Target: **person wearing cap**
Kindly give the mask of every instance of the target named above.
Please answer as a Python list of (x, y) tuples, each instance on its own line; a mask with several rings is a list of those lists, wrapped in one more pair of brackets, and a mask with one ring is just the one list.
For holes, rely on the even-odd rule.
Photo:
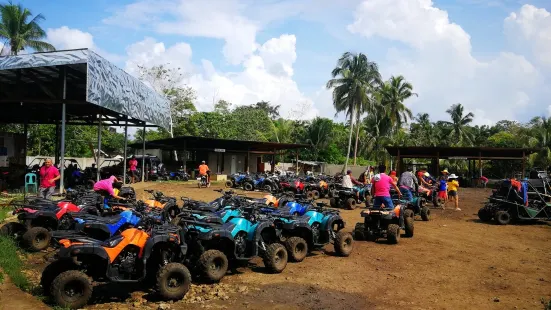
[(418, 182), (410, 168), (406, 170), (406, 171), (402, 173), (398, 181), (398, 185), (401, 192), (405, 200), (409, 201), (413, 201), (413, 197), (412, 193), (416, 186), (418, 186)]
[(457, 180), (458, 178), (455, 174), (451, 174), (448, 178), (447, 186), (448, 194), (449, 199), (454, 201), (455, 209), (457, 211), (462, 211), (459, 207), (458, 196), (458, 192), (459, 184)]
[(372, 195), (374, 198), (374, 208), (381, 208), (381, 205), (383, 205), (388, 209), (394, 209), (393, 202), (390, 193), (390, 188), (394, 187), (400, 198), (402, 195), (400, 190), (395, 182), (393, 182), (392, 178), (385, 174), (386, 170), (386, 165), (379, 165), (379, 173), (374, 176), (372, 184)]
[(392, 179), (394, 183), (397, 183), (398, 181), (397, 172), (393, 170), (394, 171), (391, 171), (389, 175)]
[(208, 175), (209, 170), (208, 164), (207, 166), (204, 160), (201, 163), (200, 167), (199, 165), (199, 175), (202, 176), (207, 176), (207, 186), (210, 186), (210, 179)]

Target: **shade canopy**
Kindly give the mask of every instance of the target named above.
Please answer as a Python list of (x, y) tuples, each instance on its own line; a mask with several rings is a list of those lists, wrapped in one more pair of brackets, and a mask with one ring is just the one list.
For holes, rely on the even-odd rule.
[(62, 103), (66, 103), (67, 124), (97, 124), (101, 114), (103, 123), (110, 125), (124, 125), (125, 120), (135, 126), (158, 126), (169, 129), (170, 125), (170, 106), (168, 101), (140, 81), (88, 49), (80, 49), (0, 57), (0, 115), (0, 123), (9, 123), (50, 124), (59, 122), (62, 117)]
[[(189, 136), (183, 136), (179, 137), (150, 141), (145, 142), (145, 149), (178, 150), (195, 150), (232, 152), (245, 152), (249, 151), (254, 152), (265, 152), (270, 153), (274, 151), (281, 150), (292, 149), (309, 148), (310, 146), (306, 144), (299, 144), (283, 143), (267, 142), (232, 140), (212, 138), (208, 138)], [(142, 149), (142, 143), (131, 144), (130, 147)]]

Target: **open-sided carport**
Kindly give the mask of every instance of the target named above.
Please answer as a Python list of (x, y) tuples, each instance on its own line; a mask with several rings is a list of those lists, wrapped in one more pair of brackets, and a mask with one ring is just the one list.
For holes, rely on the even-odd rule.
[[(23, 124), (26, 137), (28, 124), (54, 124), (61, 127), (60, 151), (60, 162), (64, 163), (65, 143), (65, 125), (98, 125), (98, 157), (101, 149), (101, 125), (125, 127), (124, 172), (126, 174), (126, 146), (128, 126), (143, 127), (157, 126), (170, 128), (170, 106), (168, 101), (140, 81), (88, 49), (77, 49), (52, 52), (0, 57), (0, 123)], [(61, 169), (60, 191), (63, 191), (64, 170)]]

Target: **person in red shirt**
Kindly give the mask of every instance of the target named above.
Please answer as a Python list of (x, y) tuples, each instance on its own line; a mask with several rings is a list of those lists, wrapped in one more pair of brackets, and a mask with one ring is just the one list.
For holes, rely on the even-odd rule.
[(136, 183), (137, 173), (137, 167), (138, 163), (135, 157), (136, 156), (132, 156), (128, 163), (129, 164), (129, 168), (131, 179), (131, 183)]
[(52, 159), (46, 159), (44, 165), (40, 168), (39, 172), (40, 178), (40, 184), (38, 192), (38, 197), (44, 198), (49, 200), (53, 194), (55, 190), (56, 185), (56, 181), (60, 179), (60, 175), (59, 171), (52, 163)]

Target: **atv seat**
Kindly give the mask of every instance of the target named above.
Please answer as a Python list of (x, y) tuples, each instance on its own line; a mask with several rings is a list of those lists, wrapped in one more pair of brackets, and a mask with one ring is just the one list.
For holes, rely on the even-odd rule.
[(121, 217), (119, 216), (115, 216), (103, 217), (85, 214), (86, 215), (80, 216), (78, 217), (86, 222), (98, 222), (108, 224), (114, 224), (120, 221)]

